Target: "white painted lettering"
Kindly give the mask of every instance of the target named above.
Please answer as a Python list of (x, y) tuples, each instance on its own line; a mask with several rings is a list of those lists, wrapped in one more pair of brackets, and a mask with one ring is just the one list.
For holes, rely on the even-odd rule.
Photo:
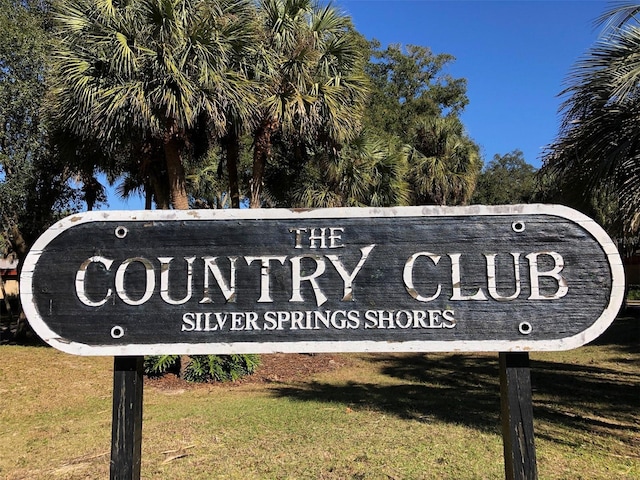
[(413, 321), (413, 327), (414, 329), (423, 328), (428, 328), (428, 326), (425, 320), (427, 316), (427, 312), (423, 310), (414, 310), (412, 315)]
[(261, 291), (260, 297), (257, 301), (260, 303), (269, 303), (273, 302), (270, 293), (270, 265), (271, 261), (277, 261), (283, 265), (287, 257), (285, 256), (248, 256), (244, 258), (248, 266), (256, 260), (260, 261), (261, 267), (260, 291)]
[[(149, 300), (152, 296), (155, 288), (155, 274), (152, 263), (148, 259), (141, 257), (133, 257), (125, 260), (117, 269), (115, 277), (115, 286), (118, 297), (125, 303), (132, 306), (138, 306), (143, 304)], [(137, 300), (130, 298), (125, 290), (124, 283), (124, 279), (127, 269), (134, 263), (139, 263), (143, 265), (145, 269), (145, 285), (144, 294)]]
[[(393, 319), (393, 311), (383, 310), (378, 310), (378, 323), (377, 328), (380, 329), (386, 329), (384, 328), (392, 329), (396, 328)], [(385, 322), (389, 323), (385, 326)]]
[(349, 273), (342, 263), (339, 255), (326, 255), (326, 258), (329, 259), (341, 277), (344, 285), (342, 301), (353, 301), (353, 282), (367, 260), (369, 255), (375, 246), (375, 243), (361, 249), (361, 257), (353, 272)]
[(451, 299), (453, 301), (482, 300), (487, 300), (487, 298), (479, 287), (475, 294), (467, 295), (463, 295), (462, 292), (461, 281), (460, 260), (461, 254), (456, 253), (454, 254), (448, 254), (451, 260), (451, 273), (453, 292)]
[[(535, 252), (525, 255), (529, 262), (530, 270), (530, 277), (531, 293), (529, 297), (530, 300), (553, 300), (563, 298), (568, 292), (568, 286), (565, 278), (560, 274), (564, 267), (564, 260), (562, 256), (555, 252)], [(557, 288), (554, 294), (548, 295), (544, 295), (540, 293), (540, 288), (539, 281), (540, 277), (549, 277), (554, 279), (557, 283)], [(554, 266), (550, 271), (540, 272), (538, 268), (538, 258), (543, 255), (551, 257), (554, 262)]]
[(91, 263), (95, 263), (102, 264), (107, 272), (114, 261), (101, 256), (93, 256), (83, 262), (76, 274), (75, 282), (76, 294), (80, 301), (87, 306), (96, 307), (104, 305), (109, 299), (113, 293), (111, 288), (107, 289), (105, 296), (99, 301), (93, 301), (87, 297), (85, 291), (86, 271)]
[(419, 294), (414, 285), (413, 276), (413, 271), (416, 260), (421, 257), (427, 257), (432, 261), (434, 265), (437, 265), (441, 257), (432, 253), (426, 252), (419, 252), (412, 255), (405, 264), (403, 274), (403, 279), (406, 290), (412, 297), (421, 302), (429, 302), (438, 298), (441, 292), (441, 285), (438, 284), (435, 294), (430, 297), (426, 297)]
[(400, 328), (403, 329), (409, 328), (412, 324), (412, 319), (413, 315), (410, 311), (402, 310), (395, 313), (395, 325)]
[(521, 294), (520, 274), (519, 261), (520, 253), (512, 252), (514, 271), (515, 286), (513, 295), (507, 296), (503, 296), (498, 293), (496, 282), (497, 277), (496, 270), (496, 258), (497, 254), (485, 254), (486, 259), (488, 283), (488, 291), (490, 296), (494, 299), (500, 301), (510, 301), (515, 299)]
[(214, 312), (214, 316), (216, 320), (216, 324), (213, 326), (212, 330), (216, 331), (217, 330), (223, 330), (226, 324), (228, 317), (228, 313)]
[(344, 228), (340, 227), (329, 227), (329, 248), (331, 249), (344, 247), (344, 244), (340, 243), (342, 239), (340, 235), (344, 232)]
[(300, 311), (293, 311), (291, 319), (291, 330), (304, 330), (308, 329), (307, 324), (302, 322), (304, 322), (306, 318), (305, 312)]
[(442, 313), (443, 320), (443, 324), (444, 328), (455, 328), (456, 324), (455, 315), (455, 311), (453, 310), (444, 310)]
[[(320, 243), (320, 248), (326, 248), (326, 228), (322, 227), (323, 228), (311, 228), (308, 238), (309, 240), (309, 248), (314, 249), (318, 248), (316, 244), (319, 239)], [(319, 230), (319, 233), (316, 232)]]
[(199, 303), (203, 304), (214, 303), (211, 297), (210, 284), (210, 274), (213, 274), (217, 284), (225, 298), (226, 302), (231, 303), (236, 301), (236, 296), (235, 292), (236, 286), (236, 265), (237, 257), (227, 257), (230, 263), (229, 282), (223, 275), (217, 263), (218, 257), (208, 257), (202, 257), (205, 265), (204, 274), (203, 297)]
[(255, 312), (246, 312), (245, 315), (246, 324), (245, 326), (245, 330), (260, 330), (260, 328), (257, 323), (258, 318), (258, 314)]
[(307, 228), (290, 228), (289, 231), (291, 233), (295, 233), (295, 248), (300, 249), (302, 248), (302, 232), (306, 233), (307, 232)]
[(347, 328), (352, 329), (358, 329), (360, 325), (360, 312), (357, 310), (349, 310), (347, 313), (348, 324)]
[(442, 313), (440, 310), (430, 310), (428, 311), (429, 319), (428, 328), (433, 328), (431, 329), (439, 328), (443, 328), (442, 324), (440, 321), (440, 317)]
[(186, 292), (185, 296), (181, 299), (177, 300), (172, 299), (169, 293), (169, 274), (170, 264), (174, 257), (157, 257), (161, 264), (160, 279), (160, 294), (162, 299), (167, 303), (173, 305), (178, 305), (183, 304), (190, 300), (192, 295), (192, 287), (193, 263), (196, 257), (183, 258), (187, 263), (187, 269)]
[(367, 329), (376, 328), (377, 322), (377, 312), (372, 310), (367, 310), (365, 313), (365, 321), (364, 328)]
[(267, 311), (264, 315), (264, 319), (263, 330), (267, 331), (271, 331), (276, 330), (277, 326), (277, 312), (271, 311)]
[[(323, 293), (316, 279), (324, 273), (326, 266), (323, 258), (310, 255), (291, 257), (289, 260), (292, 265), (292, 296), (289, 302), (302, 302), (304, 301), (301, 294), (301, 283), (304, 281), (308, 281), (312, 286), (315, 296), (317, 306), (324, 304), (328, 299)], [(308, 275), (301, 275), (301, 260), (304, 258), (312, 259), (315, 262), (316, 266), (315, 270)]]
[(285, 329), (284, 326), (285, 323), (290, 323), (291, 317), (291, 316), (290, 312), (286, 311), (278, 311), (277, 314), (277, 326), (276, 330), (281, 331)]
[(183, 323), (181, 327), (181, 331), (186, 332), (194, 331), (195, 329), (195, 322), (194, 320), (195, 314), (191, 312), (188, 312), (183, 315), (182, 319)]

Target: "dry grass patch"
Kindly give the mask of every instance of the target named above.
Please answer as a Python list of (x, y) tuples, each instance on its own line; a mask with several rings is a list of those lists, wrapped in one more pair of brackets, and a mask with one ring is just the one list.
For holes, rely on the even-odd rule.
[[(319, 371), (303, 365), (311, 373), (287, 378), (264, 371), (253, 380), (230, 385), (198, 385), (145, 383), (142, 478), (149, 479), (498, 479), (503, 477), (502, 443), (499, 420), (498, 358), (496, 354), (466, 355), (439, 354), (409, 355), (333, 355), (331, 368)], [(540, 479), (640, 479), (640, 363), (638, 319), (622, 318), (596, 344), (568, 352), (531, 354), (535, 425)], [(73, 357), (44, 347), (1, 347), (0, 384), (3, 406), (0, 412), (0, 477), (11, 479), (79, 479), (108, 477), (111, 424), (112, 358)]]

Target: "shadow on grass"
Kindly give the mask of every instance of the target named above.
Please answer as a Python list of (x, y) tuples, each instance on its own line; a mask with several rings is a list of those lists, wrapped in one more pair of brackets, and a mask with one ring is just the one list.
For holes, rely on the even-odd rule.
[(391, 355), (375, 355), (366, 360), (378, 364), (381, 372), (391, 377), (403, 379), (408, 382), (400, 384), (378, 384), (352, 381), (342, 385), (316, 382), (304, 383), (292, 386), (275, 387), (273, 391), (279, 396), (288, 397), (303, 401), (322, 401), (330, 403), (344, 403), (355, 409), (381, 411), (401, 418), (425, 422), (436, 420), (473, 425), (478, 428), (492, 431), (498, 428), (499, 401), (498, 366), (497, 359), (486, 358), (482, 359), (460, 356), (432, 359), (422, 355), (397, 356)]
[(605, 332), (589, 345), (606, 345), (619, 347), (620, 351), (626, 353), (640, 353), (640, 306), (633, 306), (627, 308), (625, 312), (619, 316)]
[[(366, 361), (375, 364), (379, 372), (394, 380), (384, 384), (353, 381), (343, 384), (312, 382), (274, 387), (273, 394), (303, 401), (318, 401), (347, 404), (354, 409), (368, 409), (418, 421), (443, 421), (448, 423), (463, 424), (483, 431), (500, 432), (500, 399), (498, 355), (384, 354), (366, 356)], [(537, 429), (537, 436), (561, 443), (574, 442), (565, 438), (563, 429), (575, 429), (585, 433), (601, 433), (612, 436), (625, 443), (640, 443), (638, 412), (640, 408), (640, 370), (633, 373), (622, 373), (613, 366), (618, 361), (638, 361), (637, 357), (630, 358), (629, 354), (638, 353), (637, 318), (625, 318), (615, 322), (597, 343), (611, 349), (611, 357), (605, 366), (583, 361), (575, 364), (543, 360), (531, 360), (531, 370), (534, 400), (534, 423), (541, 420), (552, 425), (542, 433)]]

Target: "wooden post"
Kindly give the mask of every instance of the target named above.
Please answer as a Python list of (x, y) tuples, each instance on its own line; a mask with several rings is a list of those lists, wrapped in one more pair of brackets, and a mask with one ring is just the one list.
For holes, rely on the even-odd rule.
[(116, 356), (114, 362), (113, 414), (112, 421), (112, 437), (110, 475), (110, 480), (139, 480), (141, 464), (142, 424), (143, 396), (143, 356), (127, 357)]
[(500, 369), (501, 410), (505, 471), (505, 479), (510, 480), (537, 480), (537, 470), (534, 440), (532, 397), (529, 362), (529, 353), (499, 353)]

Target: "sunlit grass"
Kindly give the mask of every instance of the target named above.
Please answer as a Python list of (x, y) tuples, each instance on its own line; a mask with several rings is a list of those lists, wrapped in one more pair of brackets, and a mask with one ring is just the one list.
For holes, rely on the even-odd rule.
[[(444, 354), (408, 355), (346, 355), (343, 368), (296, 382), (210, 386), (164, 390), (146, 384), (144, 405), (142, 479), (491, 479), (504, 477), (499, 414), (500, 407), (497, 354), (460, 355)], [(640, 479), (640, 364), (638, 319), (619, 319), (597, 344), (566, 352), (531, 354), (536, 441), (540, 479)], [(112, 358), (72, 357), (49, 348), (1, 346), (0, 395), (0, 479), (108, 478), (111, 425)]]

